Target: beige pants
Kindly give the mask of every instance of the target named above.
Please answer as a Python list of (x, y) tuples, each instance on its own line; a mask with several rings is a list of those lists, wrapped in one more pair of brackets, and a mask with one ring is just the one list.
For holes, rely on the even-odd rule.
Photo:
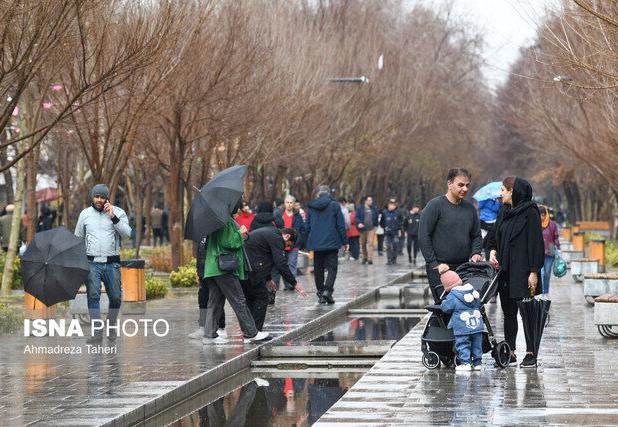
[(360, 234), (360, 243), (362, 250), (362, 254), (364, 260), (372, 261), (375, 248), (376, 234), (376, 230), (374, 227), (372, 230), (366, 231), (362, 231)]

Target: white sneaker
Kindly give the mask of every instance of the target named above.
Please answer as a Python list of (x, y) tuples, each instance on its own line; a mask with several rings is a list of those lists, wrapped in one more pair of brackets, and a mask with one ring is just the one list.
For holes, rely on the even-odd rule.
[(225, 344), (229, 342), (230, 341), (226, 338), (223, 338), (219, 336), (215, 338), (203, 338), (202, 342), (206, 345), (213, 344)]
[(258, 387), (267, 387), (269, 386), (269, 382), (267, 380), (260, 378), (255, 378), (254, 382), (255, 381)]
[(216, 332), (219, 337), (226, 339), (228, 338), (228, 335), (225, 329), (221, 328), (216, 331)]
[(471, 368), (472, 371), (481, 371), (481, 366), (483, 365), (472, 365)]
[(456, 366), (455, 370), (461, 372), (468, 372), (472, 370), (472, 369), (470, 364), (464, 364)]
[(203, 327), (199, 327), (197, 330), (192, 333), (188, 335), (188, 338), (193, 339), (202, 339), (204, 338), (205, 328)]
[(246, 338), (244, 339), (244, 343), (249, 343), (263, 341), (270, 336), (268, 332), (258, 332), (255, 337), (250, 338)]

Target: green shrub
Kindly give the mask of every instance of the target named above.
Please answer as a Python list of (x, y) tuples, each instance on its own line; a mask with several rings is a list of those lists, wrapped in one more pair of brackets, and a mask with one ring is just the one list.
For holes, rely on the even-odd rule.
[(163, 298), (168, 294), (169, 289), (165, 282), (161, 279), (153, 276), (148, 276), (145, 283), (146, 289), (146, 296), (147, 300), (159, 298)]
[[(14, 265), (13, 280), (11, 286), (12, 289), (22, 289), (23, 285), (21, 273), (21, 264), (20, 259), (17, 255), (14, 260)], [(1, 282), (5, 264), (6, 257), (6, 253), (0, 250), (0, 282)]]
[(196, 261), (193, 257), (189, 262), (170, 274), (170, 282), (172, 287), (184, 287), (184, 288), (197, 286), (199, 284), (197, 275), (196, 270)]
[(121, 260), (135, 259), (135, 249), (133, 248), (120, 248), (119, 253)]
[(618, 244), (614, 242), (609, 242), (609, 240), (606, 244), (605, 249), (606, 265), (614, 267), (618, 267)]
[(0, 333), (10, 333), (18, 330), (23, 327), (24, 314), (22, 309), (16, 305), (8, 304), (4, 304), (0, 303)]

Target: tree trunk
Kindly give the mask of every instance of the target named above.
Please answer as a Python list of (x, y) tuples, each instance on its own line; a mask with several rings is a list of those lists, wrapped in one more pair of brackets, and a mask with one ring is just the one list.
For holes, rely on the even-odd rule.
[(36, 191), (36, 187), (38, 167), (38, 163), (40, 151), (40, 146), (38, 146), (26, 156), (26, 188), (27, 206), (28, 222), (26, 238), (26, 242), (29, 244), (32, 240), (36, 232), (37, 224), (37, 216), (38, 212), (37, 208)]
[[(5, 183), (5, 190), (6, 204), (14, 203), (13, 182), (12, 175), (9, 168), (3, 172)], [(0, 166), (4, 166), (7, 162), (7, 148), (5, 147), (0, 150)], [(1, 131), (0, 136), (0, 143), (4, 143), (6, 139), (6, 133)]]
[(63, 208), (62, 217), (62, 225), (69, 230), (69, 218), (71, 198), (70, 180), (71, 176), (71, 169), (69, 165), (71, 165), (71, 151), (63, 147), (59, 156), (59, 162), (57, 172), (58, 176)]
[[(16, 185), (14, 209), (12, 220), (11, 231), (9, 240), (8, 251), (6, 255), (5, 264), (2, 278), (1, 291), (2, 296), (10, 296), (14, 267), (13, 267), (16, 254), (19, 248), (19, 239), (23, 201), (25, 181), (25, 169), (24, 160), (20, 160), (17, 164)], [(17, 144), (17, 149), (19, 150), (21, 144)]]
[(172, 159), (168, 184), (168, 189), (170, 204), (170, 217), (169, 219), (171, 227), (170, 234), (172, 255), (172, 269), (175, 270), (181, 265), (183, 257), (182, 250), (182, 244), (183, 238), (182, 233), (181, 216), (183, 200), (181, 196), (181, 163), (179, 159)]
[[(145, 237), (140, 228), (140, 233), (142, 236), (142, 240), (144, 240), (147, 245), (151, 245), (151, 235), (150, 230), (152, 229), (151, 224), (151, 220), (150, 213), (152, 209), (153, 203), (153, 199), (152, 194), (153, 192), (152, 187), (149, 183), (145, 189), (144, 193), (145, 195), (143, 203), (142, 212), (142, 216), (145, 217), (145, 225), (144, 229), (145, 233)], [(168, 228), (169, 230), (169, 223)], [(141, 247), (141, 240), (140, 245)]]

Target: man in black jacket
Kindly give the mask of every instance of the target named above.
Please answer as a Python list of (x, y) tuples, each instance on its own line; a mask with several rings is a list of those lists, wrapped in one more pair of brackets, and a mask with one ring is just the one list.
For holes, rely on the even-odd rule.
[(272, 225), (263, 227), (249, 233), (244, 245), (251, 268), (248, 279), (241, 282), (247, 304), (256, 324), (256, 328), (261, 331), (263, 326), (269, 299), (267, 283), (271, 290), (276, 290), (276, 286), (271, 279), (273, 268), (277, 269), (281, 275), (301, 296), (306, 297), (306, 293), (290, 270), (287, 261), (284, 251), (284, 247), (293, 247), (297, 239), (297, 232), (291, 228), (277, 229)]
[(405, 219), (404, 224), (404, 228), (406, 232), (407, 236), (407, 251), (410, 264), (411, 263), (417, 264), (416, 260), (419, 249), (418, 240), (420, 217), (419, 208), (415, 206), (411, 207)]

